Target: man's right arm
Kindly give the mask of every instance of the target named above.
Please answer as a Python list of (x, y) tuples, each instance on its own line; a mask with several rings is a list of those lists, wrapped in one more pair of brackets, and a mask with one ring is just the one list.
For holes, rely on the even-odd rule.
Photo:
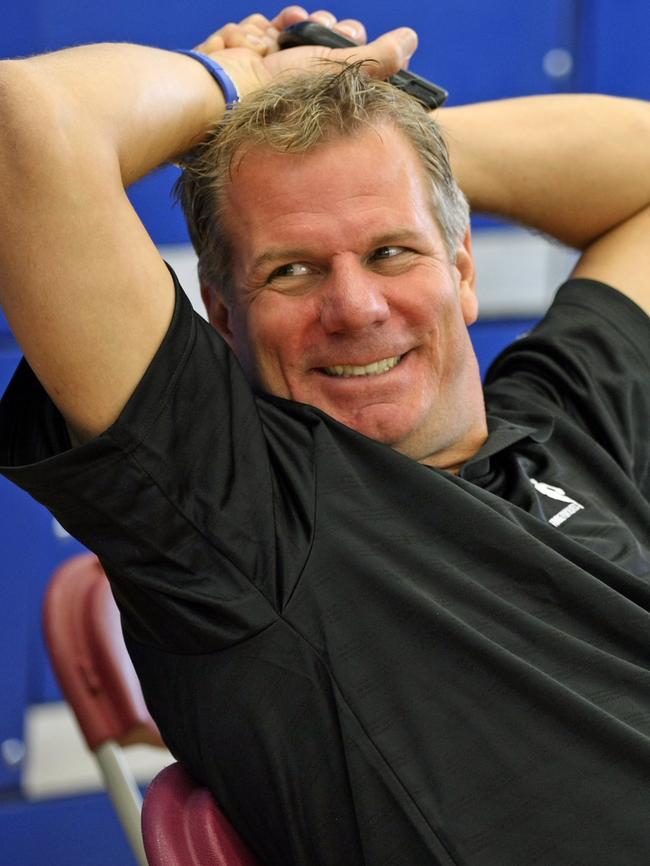
[(123, 192), (128, 183), (198, 140), (223, 108), (222, 94), (199, 65), (179, 55), (131, 45), (100, 45), (73, 49), (48, 56), (0, 65), (0, 176), (4, 230), (0, 239), (0, 288), (6, 316), (35, 373), (75, 431), (83, 437), (95, 435), (110, 425), (138, 382), (161, 341), (171, 319), (174, 300), (170, 275)]
[[(222, 93), (206, 70), (190, 57), (151, 48), (122, 44), (80, 47), (32, 59), (0, 63), (0, 274), (0, 300), (11, 326), (33, 370), (74, 431), (84, 440), (100, 433), (116, 419), (160, 345), (173, 313), (174, 296), (170, 274), (127, 199), (125, 187), (157, 166), (186, 151), (203, 138), (225, 110)], [(214, 53), (244, 94), (263, 85), (286, 66), (306, 66), (331, 53), (324, 49), (299, 49), (265, 56), (259, 51), (233, 48)], [(377, 72), (388, 75), (404, 64), (404, 31), (355, 50), (356, 56), (378, 58)], [(273, 20), (279, 28), (307, 14), (292, 6)], [(413, 49), (416, 41), (412, 32), (405, 43)], [(334, 52), (336, 60), (351, 52)]]

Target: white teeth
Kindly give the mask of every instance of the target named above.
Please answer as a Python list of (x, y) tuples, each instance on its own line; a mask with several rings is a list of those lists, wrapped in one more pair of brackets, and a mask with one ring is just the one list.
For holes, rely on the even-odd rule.
[(401, 359), (401, 356), (394, 357), (381, 360), (364, 366), (348, 365), (336, 365), (324, 368), (325, 372), (331, 376), (343, 377), (364, 376), (374, 375), (387, 372), (396, 366)]

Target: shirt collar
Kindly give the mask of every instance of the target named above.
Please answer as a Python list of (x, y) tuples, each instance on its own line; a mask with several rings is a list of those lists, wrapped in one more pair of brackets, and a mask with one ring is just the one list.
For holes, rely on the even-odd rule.
[(553, 418), (549, 416), (544, 418), (535, 419), (535, 426), (519, 424), (496, 415), (487, 415), (488, 437), (484, 444), (474, 456), (464, 464), (458, 475), (469, 481), (474, 481), (490, 472), (490, 459), (520, 441), (529, 437), (537, 442), (544, 442), (550, 437), (554, 425)]

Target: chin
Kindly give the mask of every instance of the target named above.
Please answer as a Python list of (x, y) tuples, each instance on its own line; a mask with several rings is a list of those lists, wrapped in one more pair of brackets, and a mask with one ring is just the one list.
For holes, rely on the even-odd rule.
[(351, 418), (342, 417), (336, 418), (359, 433), (375, 441), (392, 447), (403, 452), (407, 453), (404, 449), (412, 438), (417, 435), (417, 427), (404, 423), (404, 419), (396, 420), (394, 415), (399, 411), (393, 407), (389, 417)]

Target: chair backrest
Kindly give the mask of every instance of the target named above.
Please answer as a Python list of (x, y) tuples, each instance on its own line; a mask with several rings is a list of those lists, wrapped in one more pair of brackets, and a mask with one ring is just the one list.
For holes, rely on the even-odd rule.
[(142, 815), (142, 826), (145, 850), (150, 866), (261, 866), (260, 862), (247, 847), (215, 803), (209, 791), (195, 782), (180, 764), (172, 764), (161, 771), (154, 779), (146, 792)]
[(46, 645), (61, 688), (73, 711), (89, 748), (94, 755), (116, 812), (140, 866), (147, 866), (142, 839), (140, 814), (142, 798), (135, 779), (122, 752), (122, 747), (138, 743), (163, 746), (158, 730), (147, 710), (139, 682), (123, 641), (119, 613), (102, 567), (94, 555), (88, 553), (75, 556), (60, 566), (52, 577), (44, 599), (43, 620)]
[(97, 557), (89, 553), (82, 553), (63, 563), (55, 572), (48, 587), (44, 601), (43, 618), (45, 637), (50, 657), (62, 691), (72, 707), (88, 745), (93, 752), (108, 739), (120, 744), (143, 743), (162, 745), (159, 733), (146, 707), (139, 683), (123, 641), (119, 614), (106, 577)]

